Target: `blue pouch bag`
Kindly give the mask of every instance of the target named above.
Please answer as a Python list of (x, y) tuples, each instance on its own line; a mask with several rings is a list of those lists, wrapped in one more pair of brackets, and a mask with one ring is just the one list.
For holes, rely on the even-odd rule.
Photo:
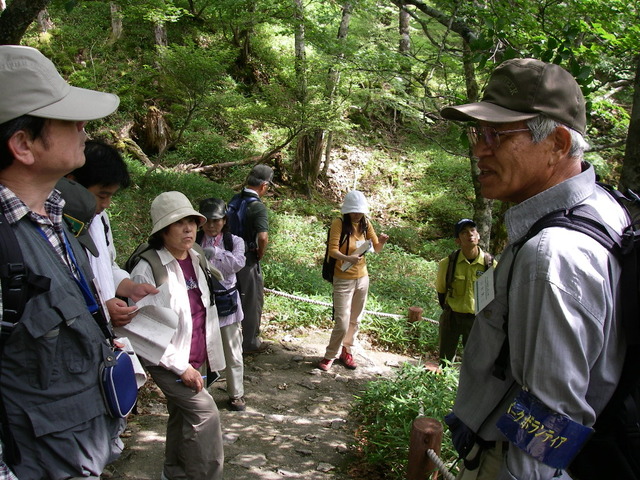
[(100, 383), (104, 401), (107, 410), (110, 415), (115, 418), (124, 418), (130, 413), (136, 403), (138, 390), (132, 361), (128, 353), (119, 349), (115, 349), (106, 359), (102, 366), (100, 373)]

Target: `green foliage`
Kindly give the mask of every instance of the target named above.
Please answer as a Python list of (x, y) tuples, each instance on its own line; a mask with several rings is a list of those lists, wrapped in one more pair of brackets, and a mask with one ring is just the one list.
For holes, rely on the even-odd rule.
[[(384, 478), (390, 480), (401, 480), (406, 478), (409, 443), (412, 422), (419, 416), (424, 416), (442, 420), (452, 407), (458, 382), (458, 373), (456, 367), (444, 367), (441, 373), (432, 372), (420, 365), (416, 366), (403, 364), (395, 377), (370, 382), (363, 393), (356, 397), (352, 412), (358, 419), (361, 426), (357, 433), (357, 442), (356, 447), (369, 464), (378, 470), (386, 472)], [(446, 464), (451, 464), (456, 458), (446, 427), (444, 433), (441, 456)]]
[(151, 230), (150, 205), (154, 198), (161, 193), (167, 191), (179, 191), (185, 194), (191, 201), (195, 209), (200, 201), (208, 197), (230, 198), (233, 192), (227, 187), (213, 183), (201, 176), (193, 174), (176, 174), (170, 171), (159, 170), (149, 173), (145, 167), (125, 157), (132, 181), (131, 187), (118, 192), (112, 202), (109, 211), (113, 225), (114, 242), (118, 253), (118, 263), (123, 264), (139, 243), (146, 241)]
[[(596, 146), (616, 143), (625, 138), (632, 90), (616, 87), (632, 79), (640, 40), (637, 5), (623, 0), (539, 2), (433, 0), (429, 4), (448, 24), (412, 5), (411, 52), (398, 54), (397, 9), (393, 2), (355, 1), (348, 36), (340, 42), (335, 37), (342, 19), (340, 2), (305, 1), (307, 96), (302, 102), (294, 66), (292, 4), (275, 0), (122, 0), (123, 37), (108, 44), (110, 24), (109, 1), (58, 1), (48, 6), (55, 27), (45, 34), (32, 27), (23, 42), (41, 49), (74, 85), (117, 93), (122, 100), (117, 114), (88, 124), (88, 133), (107, 137), (140, 118), (151, 104), (166, 114), (170, 125), (183, 136), (162, 160), (165, 166), (241, 161), (279, 147), (278, 170), (286, 185), (297, 135), (315, 129), (331, 129), (334, 140), (334, 158), (351, 147), (371, 157), (352, 171), (335, 171), (335, 178), (348, 177), (385, 205), (376, 215), (376, 230), (388, 232), (392, 239), (381, 254), (367, 257), (371, 281), (367, 310), (402, 315), (402, 318), (366, 314), (360, 328), (381, 348), (429, 356), (437, 349), (437, 327), (427, 320), (409, 325), (404, 316), (409, 306), (423, 307), (424, 318), (435, 319), (439, 313), (433, 286), (438, 261), (452, 250), (451, 225), (459, 218), (472, 216), (474, 193), (471, 183), (466, 138), (460, 128), (442, 120), (437, 113), (445, 104), (466, 102), (467, 88), (460, 59), (461, 43), (456, 28), (462, 24), (470, 33), (476, 80), (481, 89), (494, 66), (507, 58), (533, 56), (566, 66), (578, 79), (589, 101), (590, 140)], [(330, 304), (332, 287), (319, 276), (328, 223), (336, 214), (336, 205), (318, 196), (299, 198), (287, 192), (266, 200), (270, 208), (270, 243), (263, 266), (266, 287)], [(410, 421), (422, 412), (440, 419), (451, 403), (455, 384), (453, 371), (438, 375), (405, 366), (398, 377), (371, 386), (355, 408), (362, 411), (364, 450), (372, 462), (398, 479), (403, 474)], [(246, 174), (246, 164), (220, 172), (221, 182), (161, 169), (151, 172), (128, 158), (134, 184), (116, 196), (110, 208), (120, 263), (150, 232), (149, 206), (155, 195), (168, 190), (184, 191), (194, 205), (207, 195), (229, 199)], [(266, 295), (265, 312), (268, 322), (283, 328), (331, 328), (331, 307), (276, 295)], [(615, 184), (623, 149), (609, 149), (588, 154), (605, 180)], [(170, 47), (155, 49), (153, 24), (166, 24)], [(328, 72), (340, 73), (340, 81), (328, 95)], [(328, 182), (336, 199), (343, 192)]]

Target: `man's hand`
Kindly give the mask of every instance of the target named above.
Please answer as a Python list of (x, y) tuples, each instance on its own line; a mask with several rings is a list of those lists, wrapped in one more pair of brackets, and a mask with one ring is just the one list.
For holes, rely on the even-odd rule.
[(127, 325), (133, 319), (138, 308), (137, 306), (130, 306), (123, 300), (115, 297), (105, 302), (113, 327), (121, 327)]
[(127, 278), (121, 281), (117, 288), (116, 292), (118, 296), (129, 298), (135, 302), (137, 302), (141, 299), (150, 294), (157, 294), (158, 292), (156, 287), (147, 283), (137, 283)]

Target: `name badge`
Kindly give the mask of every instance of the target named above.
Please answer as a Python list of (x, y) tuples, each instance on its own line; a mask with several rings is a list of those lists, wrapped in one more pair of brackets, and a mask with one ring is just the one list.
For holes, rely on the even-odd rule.
[(489, 267), (474, 283), (475, 314), (476, 315), (486, 307), (495, 297), (494, 284), (494, 267)]
[(506, 413), (501, 416), (496, 425), (509, 441), (532, 457), (548, 466), (558, 469), (566, 469), (573, 459), (593, 433), (593, 429), (582, 425), (572, 420), (568, 416), (555, 412), (542, 403), (539, 399), (527, 391), (521, 390), (509, 407)]

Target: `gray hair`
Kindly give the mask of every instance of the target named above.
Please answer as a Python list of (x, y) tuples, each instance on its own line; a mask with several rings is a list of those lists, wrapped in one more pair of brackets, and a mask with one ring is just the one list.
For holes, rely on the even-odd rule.
[(557, 127), (561, 127), (567, 129), (571, 136), (571, 147), (569, 153), (570, 156), (582, 160), (585, 151), (588, 151), (590, 147), (588, 143), (585, 139), (582, 134), (562, 124), (543, 115), (540, 115), (527, 121), (527, 126), (530, 130), (533, 143), (539, 143), (549, 136)]

